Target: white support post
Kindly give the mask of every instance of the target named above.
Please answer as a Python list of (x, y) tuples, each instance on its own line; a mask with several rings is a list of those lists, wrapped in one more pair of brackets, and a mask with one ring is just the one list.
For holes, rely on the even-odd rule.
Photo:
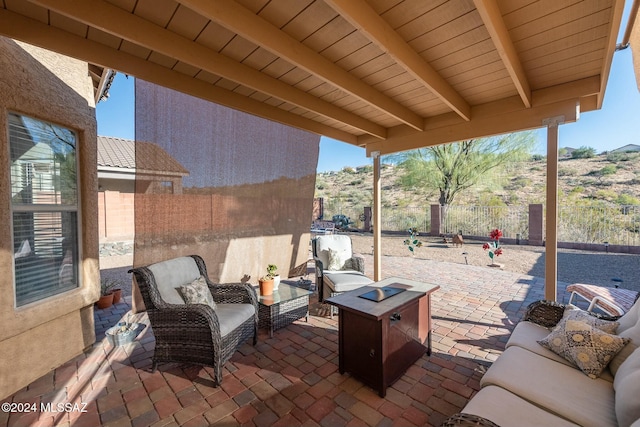
[(557, 297), (557, 255), (558, 197), (558, 138), (559, 124), (564, 123), (564, 115), (543, 120), (543, 124), (547, 127), (547, 180), (545, 242), (545, 300), (556, 301)]
[(382, 280), (381, 273), (381, 199), (381, 175), (380, 152), (376, 151), (371, 153), (373, 160), (373, 210), (372, 214), (373, 218), (373, 235), (374, 239), (373, 250), (373, 269), (374, 281)]

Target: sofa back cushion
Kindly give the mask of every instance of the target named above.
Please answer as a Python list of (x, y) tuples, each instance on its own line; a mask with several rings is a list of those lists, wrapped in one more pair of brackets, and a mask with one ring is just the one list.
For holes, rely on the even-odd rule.
[(620, 367), (625, 361), (640, 345), (640, 322), (634, 326), (626, 329), (618, 333), (619, 337), (628, 338), (631, 340), (618, 354), (614, 356), (609, 365), (611, 372), (614, 376), (617, 375), (617, 372)]
[(640, 299), (638, 299), (629, 311), (622, 316), (618, 321), (620, 325), (619, 326), (617, 332), (620, 333), (625, 330), (631, 328), (636, 325), (640, 323)]
[(200, 277), (200, 271), (194, 259), (190, 257), (180, 257), (153, 264), (147, 267), (153, 273), (160, 295), (164, 302), (171, 304), (186, 304), (179, 292), (181, 286), (192, 282)]
[(336, 256), (343, 260), (346, 260), (352, 257), (352, 246), (350, 237), (346, 235), (327, 235), (323, 236), (318, 236), (315, 240), (315, 254), (323, 264), (323, 268), (327, 269), (330, 261), (329, 254), (329, 249), (335, 251)]
[(630, 427), (636, 420), (640, 419), (640, 349), (636, 349), (622, 364), (617, 371), (613, 384), (615, 392), (615, 407), (617, 420), (620, 427)]

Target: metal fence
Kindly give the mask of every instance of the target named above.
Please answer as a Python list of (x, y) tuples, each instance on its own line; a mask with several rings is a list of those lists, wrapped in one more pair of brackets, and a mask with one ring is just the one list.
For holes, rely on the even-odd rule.
[(498, 228), (502, 231), (505, 238), (517, 239), (515, 238), (528, 239), (529, 233), (529, 217), (528, 206), (505, 206), (493, 207), (471, 206), (450, 206), (446, 207), (441, 207), (441, 222), (443, 225), (443, 232), (447, 234), (461, 233), (462, 235), (479, 236), (488, 236), (490, 230)]
[[(558, 241), (565, 242), (599, 244), (606, 242), (613, 245), (640, 246), (640, 206), (626, 205), (622, 206), (558, 206)], [(441, 210), (442, 231), (448, 234), (461, 233), (467, 236), (488, 236), (489, 231), (496, 228), (501, 229), (505, 238), (525, 240), (529, 238), (529, 206), (505, 206), (493, 207), (471, 206), (450, 206)], [(431, 223), (430, 207), (382, 207), (382, 231), (403, 232), (414, 226), (421, 232), (429, 232)], [(325, 203), (325, 219), (331, 219), (333, 215), (343, 214), (351, 218), (355, 228), (363, 228), (364, 225), (360, 218), (364, 208), (352, 207), (343, 207), (338, 203)]]
[(431, 219), (429, 206), (425, 207), (382, 207), (381, 212), (382, 231), (405, 231), (411, 228), (417, 228), (419, 232), (428, 232), (430, 229)]
[(558, 240), (566, 242), (595, 243), (602, 244), (606, 242), (615, 245), (640, 246), (640, 206), (628, 206), (591, 207), (583, 206), (559, 206), (558, 213)]

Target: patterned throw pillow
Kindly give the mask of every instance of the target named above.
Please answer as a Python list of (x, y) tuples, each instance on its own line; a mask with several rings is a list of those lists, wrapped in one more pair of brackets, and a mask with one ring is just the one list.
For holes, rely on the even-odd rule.
[(573, 305), (568, 305), (565, 309), (562, 320), (571, 320), (582, 321), (593, 327), (610, 334), (615, 334), (620, 323), (613, 321), (603, 320), (589, 314), (589, 312), (583, 310)]
[(559, 323), (548, 336), (537, 342), (573, 363), (588, 376), (593, 379), (597, 378), (615, 355), (629, 342), (629, 338), (622, 338), (605, 332), (588, 324), (584, 321), (577, 320), (563, 319)]
[(181, 286), (181, 292), (184, 299), (187, 304), (204, 304), (208, 305), (215, 310), (216, 306), (211, 293), (208, 287), (204, 276), (201, 276), (189, 284)]

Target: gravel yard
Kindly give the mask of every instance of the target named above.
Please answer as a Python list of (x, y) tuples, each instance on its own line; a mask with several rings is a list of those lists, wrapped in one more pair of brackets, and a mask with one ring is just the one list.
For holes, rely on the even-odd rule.
[[(621, 287), (640, 291), (640, 255), (584, 251), (568, 249), (558, 249), (558, 280), (569, 283), (585, 283), (606, 286), (613, 286), (612, 278), (619, 278), (623, 280)], [(482, 249), (483, 242), (465, 240), (463, 247), (456, 247), (452, 244), (444, 244), (441, 238), (426, 236), (418, 236), (424, 246), (415, 249), (415, 257), (426, 259), (481, 266), (491, 264), (487, 252)], [(514, 245), (502, 245), (504, 254), (496, 258), (497, 262), (503, 265), (503, 270), (545, 278), (545, 248), (538, 246)], [(408, 236), (390, 236), (384, 235), (382, 244), (383, 256), (411, 256), (411, 251), (402, 243)], [(351, 233), (355, 253), (372, 254), (373, 236), (367, 233)]]

